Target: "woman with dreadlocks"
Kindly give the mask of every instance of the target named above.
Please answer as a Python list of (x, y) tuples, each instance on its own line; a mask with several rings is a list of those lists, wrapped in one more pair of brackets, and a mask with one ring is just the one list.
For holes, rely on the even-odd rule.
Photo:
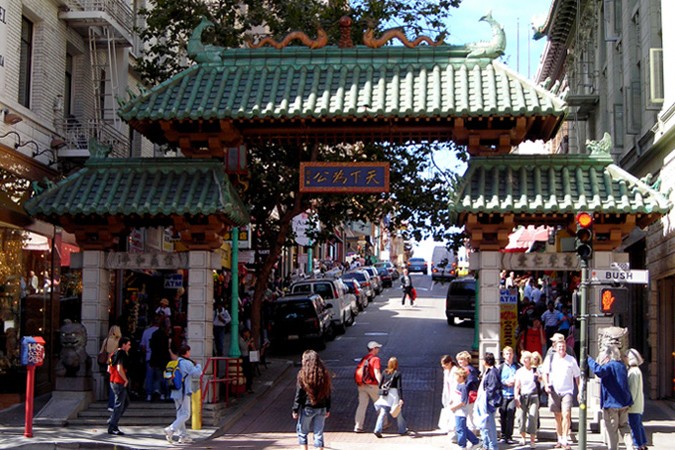
[(323, 450), (324, 446), (324, 439), (323, 435), (325, 420), (330, 416), (331, 398), (331, 376), (318, 354), (312, 350), (306, 350), (302, 356), (302, 366), (297, 377), (296, 392), (292, 409), (292, 417), (297, 420), (296, 429), (301, 450), (308, 450), (308, 435), (311, 430), (314, 435), (314, 447)]

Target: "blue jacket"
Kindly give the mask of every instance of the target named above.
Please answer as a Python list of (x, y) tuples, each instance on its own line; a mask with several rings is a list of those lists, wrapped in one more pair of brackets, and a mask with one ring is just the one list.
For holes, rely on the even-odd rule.
[(629, 389), (627, 368), (622, 362), (613, 360), (601, 365), (596, 362), (592, 357), (588, 356), (588, 366), (601, 380), (601, 408), (605, 409), (614, 408), (621, 408), (630, 406), (633, 402)]
[(483, 381), (483, 385), (487, 398), (487, 409), (490, 414), (494, 413), (500, 406), (502, 401), (502, 385), (499, 371), (496, 367), (492, 367), (484, 374)]

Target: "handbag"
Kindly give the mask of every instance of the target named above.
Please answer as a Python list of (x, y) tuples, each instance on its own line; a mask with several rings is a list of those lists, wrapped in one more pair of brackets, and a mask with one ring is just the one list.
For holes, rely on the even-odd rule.
[(389, 389), (394, 378), (396, 372), (394, 372), (391, 377), (386, 382), (381, 385), (379, 391), (378, 390), (378, 395), (385, 397), (389, 395)]
[(108, 353), (104, 350), (97, 355), (97, 361), (99, 365), (104, 366), (108, 364), (109, 357)]
[(250, 351), (249, 352), (249, 361), (252, 362), (260, 362), (260, 352), (257, 350), (252, 350)]
[(400, 402), (398, 403), (396, 403), (391, 409), (390, 414), (393, 418), (397, 418), (400, 415), (402, 406)]

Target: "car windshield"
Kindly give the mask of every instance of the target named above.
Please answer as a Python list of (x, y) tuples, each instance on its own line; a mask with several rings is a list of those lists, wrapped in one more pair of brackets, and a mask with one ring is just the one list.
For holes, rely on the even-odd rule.
[(355, 279), (359, 281), (366, 281), (366, 277), (363, 273), (355, 272), (350, 272), (352, 273), (348, 273), (343, 276), (343, 279)]
[(424, 259), (420, 258), (411, 258), (410, 257), (409, 262), (414, 263), (424, 263), (425, 261)]
[(282, 320), (289, 320), (313, 318), (315, 315), (313, 307), (309, 301), (302, 301), (300, 302), (283, 302), (277, 303), (276, 316)]
[(386, 268), (381, 268), (378, 270), (378, 274), (381, 275), (379, 276), (386, 275), (388, 276), (388, 272)]
[(475, 296), (475, 281), (463, 281), (461, 282), (454, 282), (450, 284), (450, 295), (470, 295)]

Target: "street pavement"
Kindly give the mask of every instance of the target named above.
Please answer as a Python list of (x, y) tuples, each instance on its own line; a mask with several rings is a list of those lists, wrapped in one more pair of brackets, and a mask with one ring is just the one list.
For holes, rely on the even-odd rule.
[[(420, 297), (414, 307), (400, 305), (400, 288), (388, 289), (357, 318), (355, 325), (319, 353), (334, 374), (333, 409), (326, 426), (326, 448), (338, 450), (383, 449), (455, 449), (449, 438), (435, 429), (438, 418), (442, 377), (439, 360), (443, 353), (456, 354), (459, 350), (470, 349), (473, 336), (473, 328), (470, 323), (452, 327), (446, 324), (444, 316), (444, 294), (447, 286), (432, 286), (428, 276), (415, 275), (413, 281)], [(290, 413), (301, 349), (292, 349), (287, 351), (278, 351), (270, 357), (270, 364), (254, 382), (255, 394), (243, 396), (228, 407), (223, 425), (217, 429), (189, 430), (195, 442), (179, 447), (199, 449), (266, 449), (297, 448), (295, 425)], [(366, 343), (375, 339), (384, 345), (381, 352), (384, 365), (389, 356), (398, 356), (403, 376), (405, 405), (403, 411), (412, 433), (408, 436), (399, 436), (392, 427), (386, 430), (382, 439), (370, 433), (353, 433), (353, 418), (357, 403), (353, 372), (356, 362), (365, 353)], [(62, 428), (34, 426), (32, 439), (24, 436), (22, 404), (0, 412), (0, 448), (61, 449), (71, 448), (90, 449), (150, 449), (171, 447), (164, 439), (162, 427), (119, 426), (128, 434), (119, 437), (107, 435), (105, 424), (97, 428), (71, 427)], [(671, 401), (647, 401), (645, 424), (652, 448), (662, 450), (675, 448), (675, 409)], [(541, 426), (537, 449), (553, 448), (554, 420), (546, 408), (541, 408)], [(603, 449), (601, 434), (588, 432), (588, 449)], [(366, 430), (373, 430), (375, 418), (374, 409), (370, 405), (366, 421)], [(517, 445), (501, 445), (500, 449), (520, 449), (525, 447)], [(38, 403), (45, 403), (46, 399), (38, 399)], [(579, 417), (576, 409), (572, 417)]]

